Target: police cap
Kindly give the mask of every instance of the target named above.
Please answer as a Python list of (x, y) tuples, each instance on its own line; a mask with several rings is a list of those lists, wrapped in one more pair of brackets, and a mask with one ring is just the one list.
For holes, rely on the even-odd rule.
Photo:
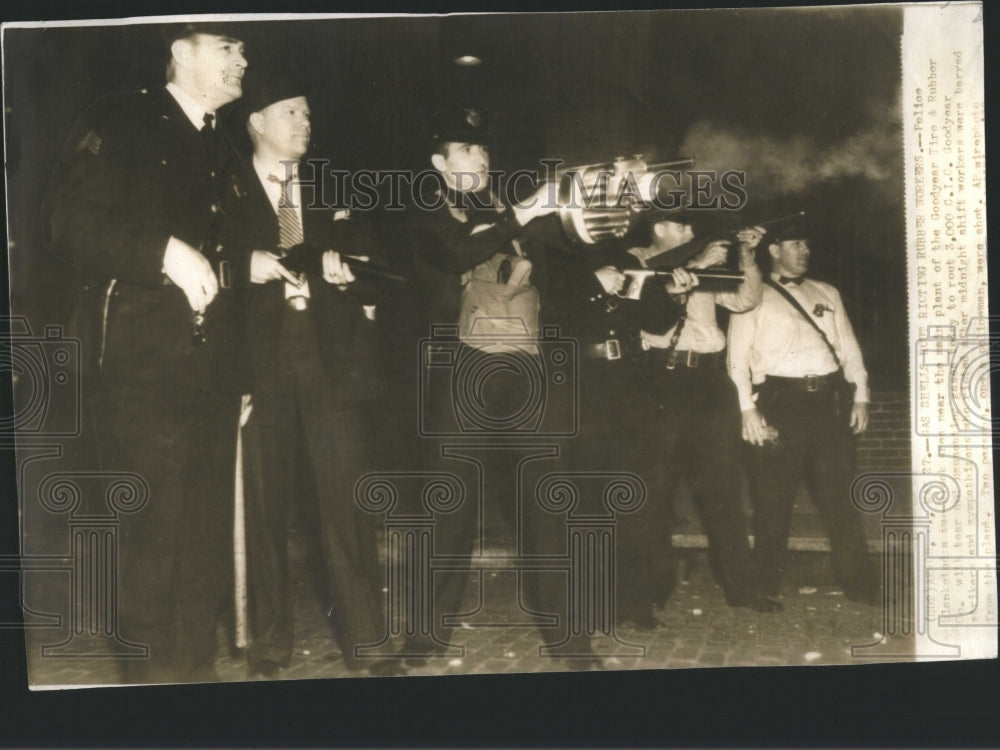
[(238, 24), (217, 22), (190, 22), (188, 23), (178, 23), (162, 24), (161, 29), (165, 50), (169, 53), (173, 42), (182, 39), (190, 39), (199, 34), (218, 36), (243, 41), (245, 32)]
[(487, 111), (483, 107), (475, 105), (458, 105), (447, 107), (436, 112), (427, 123), (426, 132), (429, 140), (434, 148), (445, 142), (464, 143), (486, 146), (492, 146), (494, 142), (489, 129), (489, 120)]
[(810, 240), (810, 234), (809, 227), (805, 217), (805, 212), (801, 212), (787, 218), (767, 227), (768, 231), (764, 242), (771, 243), (778, 243), (791, 240)]

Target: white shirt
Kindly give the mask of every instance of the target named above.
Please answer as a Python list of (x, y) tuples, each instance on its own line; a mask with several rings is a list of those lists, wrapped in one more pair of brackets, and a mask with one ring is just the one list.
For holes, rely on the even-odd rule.
[[(754, 408), (752, 386), (763, 382), (767, 375), (800, 378), (809, 375), (824, 375), (837, 371), (837, 363), (821, 336), (781, 294), (765, 283), (762, 292), (760, 305), (752, 310), (732, 316), (730, 321), (728, 361), (730, 376), (736, 385), (742, 411)], [(842, 364), (847, 381), (856, 385), (855, 402), (869, 402), (870, 398), (866, 373), (860, 349), (840, 296), (834, 287), (826, 283), (805, 278), (800, 284), (789, 283), (783, 287), (798, 301), (827, 336)], [(772, 277), (776, 282), (780, 276), (772, 273)]]
[[(287, 162), (282, 162), (272, 165), (266, 165), (254, 155), (253, 166), (255, 171), (276, 215), (278, 211), (278, 206), (283, 190), (290, 191), (290, 199), (299, 219), (300, 226), (302, 226), (301, 190), (297, 180), (298, 166), (297, 162), (291, 166), (290, 180), (284, 185), (269, 178), (273, 176), (280, 180), (285, 180), (289, 178)], [(285, 287), (285, 297), (310, 297), (308, 282), (306, 280), (300, 288), (286, 282)]]
[[(744, 280), (734, 291), (714, 292), (694, 290), (689, 296), (686, 307), (686, 319), (676, 346), (676, 350), (703, 353), (721, 352), (726, 346), (726, 335), (717, 325), (716, 305), (720, 305), (734, 312), (741, 312), (752, 309), (761, 301), (762, 274), (756, 262), (751, 262), (740, 268), (744, 273)], [(668, 348), (676, 327), (675, 325), (663, 335), (655, 335), (642, 331), (641, 336), (644, 344), (651, 348)], [(696, 273), (698, 269), (688, 269)]]
[[(167, 90), (174, 98), (195, 127), (199, 132), (204, 126), (204, 118), (207, 113), (196, 101), (175, 83), (170, 82), (165, 85)], [(216, 120), (213, 115), (212, 125), (213, 129), (215, 128)]]

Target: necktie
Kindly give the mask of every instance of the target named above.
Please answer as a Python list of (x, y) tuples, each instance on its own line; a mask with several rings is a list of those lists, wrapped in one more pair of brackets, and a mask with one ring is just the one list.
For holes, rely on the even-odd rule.
[(300, 244), (304, 241), (303, 231), (296, 207), (290, 199), (289, 181), (280, 179), (273, 175), (269, 175), (269, 180), (280, 184), (282, 189), (277, 206), (277, 212), (279, 227), (279, 247), (288, 249)]
[[(279, 228), (279, 244), (278, 251), (283, 255), (284, 251), (304, 242), (304, 235), (300, 219), (294, 204), (291, 200), (289, 185), (291, 178), (287, 180), (282, 180), (274, 175), (269, 175), (267, 180), (278, 183), (281, 187), (281, 193), (278, 200), (277, 213)], [(285, 287), (286, 298), (290, 306), (294, 309), (300, 311), (307, 309), (308, 285), (302, 276), (303, 285), (298, 288), (286, 282)]]
[(206, 151), (210, 159), (213, 163), (217, 152), (217, 145), (215, 137), (215, 131), (213, 125), (214, 117), (212, 114), (206, 113), (203, 118), (203, 126), (200, 130), (201, 137), (206, 147)]
[(800, 276), (792, 277), (780, 276), (779, 281), (783, 285), (793, 284), (794, 285), (800, 285), (804, 278), (801, 274)]

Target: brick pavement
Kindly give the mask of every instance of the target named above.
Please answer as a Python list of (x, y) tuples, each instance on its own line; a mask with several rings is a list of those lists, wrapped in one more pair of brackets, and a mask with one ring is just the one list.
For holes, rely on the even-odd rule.
[[(783, 613), (765, 614), (726, 606), (721, 589), (713, 582), (703, 549), (681, 550), (681, 583), (669, 601), (655, 612), (659, 627), (649, 632), (619, 624), (613, 637), (594, 638), (594, 650), (603, 658), (599, 669), (612, 670), (867, 663), (874, 659), (852, 654), (852, 648), (877, 642), (885, 629), (881, 608), (850, 602), (829, 580), (827, 554), (812, 552), (796, 553), (786, 581)], [(567, 671), (569, 661), (539, 654), (540, 636), (535, 627), (488, 627), (465, 624), (455, 630), (453, 644), (463, 649), (461, 657), (432, 659), (422, 666), (407, 666), (408, 675), (423, 675)], [(358, 677), (346, 669), (339, 649), (330, 632), (316, 576), (315, 549), (305, 543), (301, 531), (293, 536), (292, 563), (294, 576), (296, 647), (290, 666), (281, 672), (278, 679), (301, 679)], [(108, 660), (40, 657), (40, 645), (58, 643), (69, 634), (64, 630), (45, 628), (28, 630), (28, 664), (33, 686), (112, 684), (118, 682), (116, 667)], [(513, 606), (513, 585), (503, 579), (504, 571), (485, 571), (484, 585), (507, 591), (507, 596), (487, 598), (484, 609), (477, 614), (477, 622), (510, 622)], [(222, 681), (249, 680), (244, 659), (225, 646), (220, 628), (220, 650), (215, 667)], [(474, 578), (469, 587), (465, 608), (472, 612), (479, 604), (479, 584)], [(900, 637), (895, 653), (911, 653), (908, 643)]]

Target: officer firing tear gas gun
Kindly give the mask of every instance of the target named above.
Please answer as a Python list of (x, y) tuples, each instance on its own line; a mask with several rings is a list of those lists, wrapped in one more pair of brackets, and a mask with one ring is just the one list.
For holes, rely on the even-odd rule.
[[(730, 238), (695, 244), (692, 211), (650, 209), (641, 213), (650, 226), (651, 245), (627, 250), (596, 248), (586, 274), (578, 282), (591, 290), (587, 307), (580, 314), (589, 321), (582, 350), (582, 448), (578, 455), (579, 469), (636, 472), (648, 486), (647, 503), (635, 515), (620, 519), (617, 531), (619, 597), (615, 607), (618, 620), (646, 630), (656, 627), (654, 608), (670, 597), (676, 582), (676, 564), (670, 547), (674, 521), (671, 496), (682, 474), (690, 472), (694, 503), (701, 509), (715, 573), (730, 605), (774, 612), (781, 603), (763, 598), (751, 574), (748, 538), (740, 501), (739, 466), (740, 439), (737, 394), (724, 369), (725, 335), (716, 321), (716, 304), (738, 313), (758, 305), (763, 281), (753, 253), (767, 230), (760, 226), (745, 227)], [(698, 288), (713, 275), (723, 275), (726, 287), (718, 291)], [(739, 270), (722, 269), (734, 240), (739, 257)]]
[[(753, 242), (756, 235), (766, 232), (767, 228), (805, 215), (804, 210), (795, 214), (774, 218), (734, 231), (725, 239), (713, 239), (706, 242), (693, 239), (670, 252), (671, 261), (679, 264), (690, 251), (698, 254), (686, 263), (684, 268), (699, 281), (709, 281), (730, 286), (743, 282), (745, 278), (743, 272), (730, 267), (729, 260), (734, 244), (738, 253), (742, 251), (745, 244)], [(628, 300), (639, 300), (646, 282), (653, 277), (668, 279), (668, 285), (681, 283), (675, 278), (675, 269), (655, 268), (624, 269), (620, 272), (628, 278), (624, 290), (618, 289), (614, 293)], [(703, 246), (699, 253), (699, 245)], [(609, 277), (612, 282), (616, 279)]]

